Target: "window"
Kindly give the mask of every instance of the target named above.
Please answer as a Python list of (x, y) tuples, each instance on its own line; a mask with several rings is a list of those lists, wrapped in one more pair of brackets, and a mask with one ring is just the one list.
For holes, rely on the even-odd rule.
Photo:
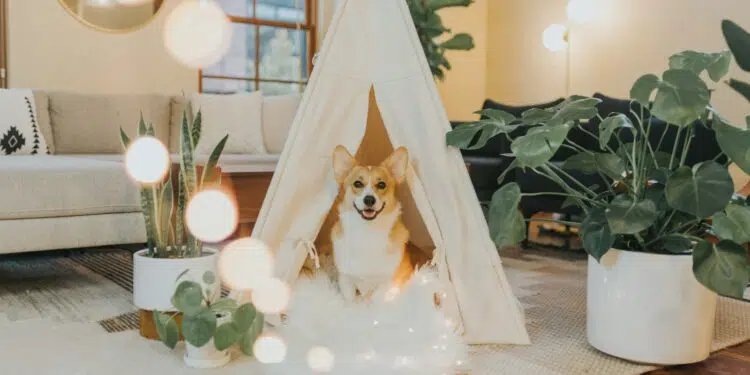
[(220, 62), (201, 71), (200, 76), (200, 91), (208, 93), (232, 93), (240, 91), (262, 91), (264, 95), (281, 95), (302, 91), (307, 81), (315, 48), (315, 0), (217, 0), (233, 22), (232, 42), (229, 52)]

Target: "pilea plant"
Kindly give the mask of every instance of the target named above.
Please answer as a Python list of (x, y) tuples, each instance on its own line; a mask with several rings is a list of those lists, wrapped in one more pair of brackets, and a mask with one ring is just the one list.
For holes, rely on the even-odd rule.
[[(140, 184), (141, 207), (145, 222), (148, 251), (147, 256), (157, 258), (184, 258), (202, 256), (202, 243), (186, 230), (184, 220), (186, 205), (189, 199), (209, 183), (219, 183), (220, 177), (216, 167), (229, 135), (227, 135), (214, 147), (200, 177), (196, 176), (195, 149), (200, 140), (202, 125), (202, 111), (198, 111), (191, 124), (188, 120), (187, 111), (184, 111), (182, 119), (180, 137), (180, 165), (176, 193), (173, 184), (172, 171), (170, 167), (166, 179), (154, 184)], [(141, 114), (137, 132), (138, 136), (154, 136), (155, 132), (153, 124), (147, 126)], [(127, 134), (120, 128), (121, 143), (126, 151), (131, 141)]]
[(434, 77), (443, 80), (446, 70), (450, 70), (451, 66), (445, 56), (445, 50), (462, 50), (467, 51), (474, 48), (473, 38), (468, 33), (461, 33), (453, 34), (451, 38), (443, 41), (439, 41), (444, 34), (452, 34), (451, 30), (444, 26), (441, 18), (437, 12), (441, 9), (453, 7), (467, 7), (472, 4), (474, 0), (407, 0), (407, 4), (416, 27), (417, 33), (432, 73)]
[[(750, 240), (750, 209), (743, 200), (735, 198), (733, 182), (727, 167), (732, 162), (750, 174), (750, 129), (730, 125), (711, 105), (711, 91), (704, 76), (717, 84), (728, 73), (732, 52), (706, 53), (687, 51), (670, 56), (669, 67), (661, 76), (650, 74), (640, 77), (631, 88), (630, 113), (598, 114), (599, 99), (576, 95), (549, 109), (529, 109), (518, 118), (504, 111), (489, 109), (482, 111), (483, 120), (460, 126), (447, 134), (447, 144), (465, 149), (482, 148), (491, 137), (507, 137), (511, 143), (511, 167), (500, 176), (501, 182), (514, 167), (530, 170), (553, 181), (561, 188), (560, 192), (538, 193), (566, 196), (566, 204), (579, 206), (585, 215), (579, 227), (584, 249), (597, 261), (613, 247), (622, 250), (679, 255), (692, 254), (694, 274), (697, 280), (710, 289), (727, 296), (741, 297), (750, 277), (750, 269), (744, 244)], [(488, 217), (491, 234), (499, 247), (516, 244), (526, 238), (526, 226), (517, 206), (524, 194), (514, 181), (503, 185), (492, 197)], [(750, 36), (737, 26), (725, 22), (724, 30), (732, 51), (743, 69), (750, 69)], [(686, 157), (692, 142), (706, 141), (695, 139), (696, 131), (703, 130), (716, 140), (721, 150), (717, 156), (687, 166)], [(567, 137), (574, 128), (593, 138), (599, 149), (586, 149)], [(570, 172), (600, 175), (604, 186), (586, 186)], [(577, 151), (560, 166), (549, 161), (561, 147)], [(750, 99), (750, 87), (732, 79), (729, 84)], [(673, 147), (661, 147), (665, 136), (669, 130), (677, 133)], [(591, 120), (598, 120), (598, 129), (593, 130), (584, 126)], [(662, 121), (661, 131), (655, 124)]]
[[(217, 350), (222, 351), (237, 343), (242, 352), (247, 355), (252, 355), (253, 344), (262, 331), (264, 323), (264, 316), (258, 312), (252, 303), (238, 305), (236, 300), (227, 297), (219, 298), (211, 294), (213, 284), (218, 282), (216, 277), (212, 272), (208, 271), (202, 275), (202, 282), (208, 287), (204, 289), (201, 283), (191, 280), (182, 280), (177, 286), (172, 298), (172, 304), (178, 312), (164, 312), (154, 311), (154, 319), (160, 339), (167, 347), (174, 349), (181, 333), (187, 343), (198, 348), (205, 346), (213, 339), (213, 344)], [(181, 312), (182, 320), (178, 327), (176, 318)], [(177, 280), (187, 275), (186, 270)]]

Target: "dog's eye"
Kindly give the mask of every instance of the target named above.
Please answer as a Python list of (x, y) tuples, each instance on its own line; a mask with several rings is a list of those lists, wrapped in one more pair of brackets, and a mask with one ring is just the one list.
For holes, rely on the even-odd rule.
[(357, 188), (361, 188), (365, 185), (360, 181), (355, 181), (353, 184), (354, 187)]
[(382, 190), (386, 188), (386, 183), (382, 181), (378, 182), (376, 186), (377, 188)]

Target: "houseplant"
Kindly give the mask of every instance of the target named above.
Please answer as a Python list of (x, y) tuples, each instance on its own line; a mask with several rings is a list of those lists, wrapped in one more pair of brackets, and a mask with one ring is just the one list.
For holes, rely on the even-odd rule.
[[(452, 31), (444, 26), (441, 18), (437, 12), (441, 9), (460, 6), (466, 7), (472, 4), (474, 0), (407, 0), (407, 4), (416, 27), (417, 33), (432, 73), (434, 77), (443, 80), (446, 70), (450, 70), (451, 66), (445, 56), (445, 50), (470, 50), (474, 48), (473, 38), (467, 33), (452, 34)], [(444, 34), (453, 35), (450, 39), (442, 41)]]
[(182, 316), (180, 323), (176, 319), (178, 312), (153, 312), (159, 338), (169, 349), (175, 349), (181, 332), (186, 342), (185, 363), (192, 367), (209, 368), (222, 366), (230, 361), (229, 348), (236, 344), (245, 355), (252, 355), (254, 342), (263, 330), (264, 318), (252, 303), (238, 304), (233, 298), (219, 298), (211, 292), (219, 283), (213, 271), (204, 271), (199, 280), (184, 278), (190, 275), (192, 271), (186, 271), (177, 277), (179, 281), (170, 302)]
[[(489, 109), (481, 112), (485, 119), (458, 127), (447, 134), (447, 144), (466, 149), (479, 148), (494, 136), (508, 137), (511, 142), (511, 168), (529, 169), (555, 182), (564, 192), (549, 193), (567, 197), (567, 204), (577, 205), (586, 214), (579, 227), (584, 248), (589, 255), (588, 270), (587, 331), (590, 344), (603, 352), (634, 361), (661, 364), (675, 364), (701, 361), (709, 355), (717, 294), (740, 298), (750, 277), (747, 254), (742, 244), (750, 239), (746, 234), (750, 209), (733, 197), (733, 184), (727, 168), (728, 162), (734, 162), (746, 172), (750, 172), (750, 131), (732, 126), (710, 105), (711, 93), (703, 75), (718, 83), (728, 72), (731, 54), (685, 51), (669, 58), (669, 68), (660, 77), (651, 74), (640, 77), (631, 88), (631, 103), (636, 109), (603, 117), (597, 113), (598, 98), (574, 96), (549, 109), (530, 109), (517, 118), (503, 111)], [(526, 236), (524, 220), (517, 208), (523, 194), (516, 182), (503, 185), (493, 196), (488, 218), (491, 234), (498, 247), (520, 243)], [(723, 154), (690, 167), (685, 165), (685, 159), (697, 127), (711, 127)], [(597, 140), (599, 150), (585, 149), (566, 137), (575, 127)], [(571, 175), (571, 170), (600, 175), (606, 186), (587, 186)], [(550, 158), (562, 147), (578, 151), (561, 166), (550, 163)], [(671, 149), (662, 149), (661, 143), (670, 128), (683, 136), (684, 142), (675, 141)], [(597, 133), (584, 128), (585, 122), (597, 118), (600, 122)], [(653, 138), (651, 133), (658, 121), (666, 122), (661, 134)], [(720, 238), (711, 240), (714, 232)]]
[[(157, 339), (150, 310), (175, 311), (171, 299), (176, 277), (186, 269), (202, 272), (209, 271), (216, 273), (218, 250), (206, 247), (187, 230), (184, 222), (185, 208), (190, 198), (203, 188), (216, 181), (220, 176), (216, 171), (216, 166), (228, 137), (227, 135), (216, 145), (203, 169), (201, 176), (197, 175), (194, 157), (195, 147), (200, 140), (202, 121), (200, 110), (190, 125), (184, 112), (181, 126), (180, 163), (176, 188), (173, 184), (172, 169), (168, 169), (167, 177), (155, 183), (140, 185), (141, 206), (145, 221), (147, 248), (134, 254), (133, 275), (134, 304), (140, 309), (140, 331), (142, 336), (153, 339)], [(137, 131), (139, 137), (153, 137), (154, 132), (153, 124), (146, 125), (141, 115)], [(126, 151), (131, 142), (127, 134), (120, 128), (121, 141)], [(219, 285), (213, 285), (213, 293), (219, 293)]]

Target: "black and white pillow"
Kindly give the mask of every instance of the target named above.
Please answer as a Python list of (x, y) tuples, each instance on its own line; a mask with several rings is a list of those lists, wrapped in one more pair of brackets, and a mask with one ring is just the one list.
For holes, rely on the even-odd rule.
[(36, 108), (32, 91), (27, 89), (6, 89), (0, 91), (0, 155), (5, 156), (49, 154), (47, 144), (37, 122)]

